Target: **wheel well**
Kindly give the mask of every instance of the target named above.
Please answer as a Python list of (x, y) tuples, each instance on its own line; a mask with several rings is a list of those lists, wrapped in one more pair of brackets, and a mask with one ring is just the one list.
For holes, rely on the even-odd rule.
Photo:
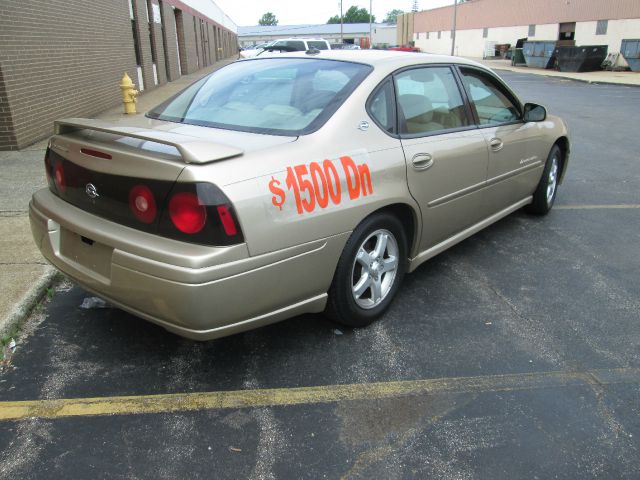
[(409, 257), (413, 255), (413, 248), (416, 243), (416, 224), (417, 226), (416, 214), (412, 207), (406, 204), (400, 203), (386, 206), (376, 212), (386, 211), (391, 213), (399, 219), (405, 228), (405, 232), (409, 243), (408, 248)]
[(570, 147), (568, 138), (563, 136), (557, 139), (554, 145), (558, 145), (560, 149), (562, 154), (561, 165), (561, 174), (559, 180), (559, 184), (563, 181), (566, 169), (567, 163), (566, 161), (568, 156)]

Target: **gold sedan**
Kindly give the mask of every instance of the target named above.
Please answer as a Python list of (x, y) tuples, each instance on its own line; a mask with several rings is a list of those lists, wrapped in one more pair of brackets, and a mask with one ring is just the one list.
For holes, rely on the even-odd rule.
[(127, 126), (84, 119), (60, 120), (44, 158), (50, 187), (35, 193), (29, 208), (34, 240), (51, 263), (85, 288), (117, 306), (180, 335), (201, 340), (224, 336), (308, 312), (324, 312), (348, 326), (365, 326), (381, 315), (392, 301), (405, 275), (433, 256), (521, 207), (537, 215), (550, 211), (569, 160), (569, 141), (565, 124), (538, 105), (523, 103), (492, 71), (476, 63), (458, 58), (399, 52), (313, 50), (235, 62), (207, 76), (148, 113), (144, 121)]

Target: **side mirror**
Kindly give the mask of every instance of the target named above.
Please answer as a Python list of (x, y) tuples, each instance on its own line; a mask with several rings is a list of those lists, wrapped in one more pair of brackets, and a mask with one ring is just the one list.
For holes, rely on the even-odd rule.
[(545, 120), (547, 115), (546, 109), (543, 106), (531, 103), (526, 103), (524, 106), (524, 116), (523, 118), (525, 122), (541, 122)]

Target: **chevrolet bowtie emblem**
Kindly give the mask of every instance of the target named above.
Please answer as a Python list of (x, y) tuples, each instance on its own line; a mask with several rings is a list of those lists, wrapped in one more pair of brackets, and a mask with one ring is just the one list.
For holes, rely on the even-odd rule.
[(88, 183), (85, 188), (85, 191), (88, 196), (93, 199), (94, 199), (100, 196), (99, 195), (96, 188), (92, 183)]

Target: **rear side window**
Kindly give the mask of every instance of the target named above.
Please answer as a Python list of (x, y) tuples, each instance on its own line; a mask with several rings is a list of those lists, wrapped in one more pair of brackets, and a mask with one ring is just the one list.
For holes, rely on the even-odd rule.
[(305, 43), (302, 41), (277, 41), (279, 42), (275, 42), (274, 46), (279, 46), (288, 47), (293, 51), (304, 51), (306, 50)]
[(368, 110), (371, 116), (382, 129), (389, 133), (395, 133), (395, 122), (394, 93), (392, 84), (390, 80), (387, 80), (370, 98), (367, 105)]
[(469, 124), (460, 92), (452, 71), (449, 67), (424, 67), (404, 71), (395, 75), (400, 133), (409, 134), (427, 134), (465, 127)]
[(328, 48), (327, 43), (323, 41), (307, 41), (309, 48), (314, 48), (320, 50), (327, 50)]
[(149, 117), (168, 121), (259, 133), (286, 135), (301, 135), (317, 130), (335, 111), (370, 72), (372, 68), (363, 64), (330, 60), (298, 58), (287, 59), (275, 58), (264, 58), (233, 63), (215, 72), (148, 113)]
[(478, 120), (480, 125), (490, 125), (514, 122), (520, 120), (520, 115), (519, 110), (515, 101), (506, 89), (499, 84), (496, 80), (488, 75), (473, 69), (461, 68), (462, 77), (473, 107), (477, 114)]

